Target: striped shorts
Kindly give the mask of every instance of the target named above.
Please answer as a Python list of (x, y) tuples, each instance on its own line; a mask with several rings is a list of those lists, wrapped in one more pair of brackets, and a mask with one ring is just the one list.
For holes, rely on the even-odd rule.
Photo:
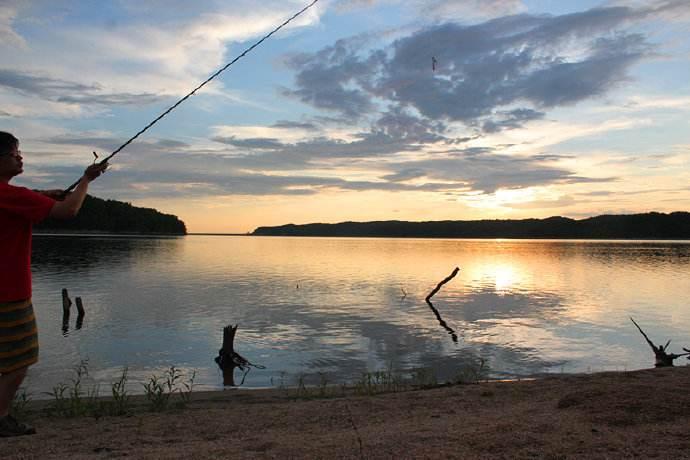
[(31, 299), (21, 301), (11, 302), (0, 302), (0, 374), (8, 373), (38, 362), (38, 333)]

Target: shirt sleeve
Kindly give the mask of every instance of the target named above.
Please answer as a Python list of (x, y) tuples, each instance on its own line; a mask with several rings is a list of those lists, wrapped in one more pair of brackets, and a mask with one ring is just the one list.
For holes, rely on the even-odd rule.
[(49, 214), (56, 201), (51, 198), (23, 187), (8, 186), (0, 191), (0, 208), (8, 212), (19, 216), (33, 223), (37, 223), (46, 218)]

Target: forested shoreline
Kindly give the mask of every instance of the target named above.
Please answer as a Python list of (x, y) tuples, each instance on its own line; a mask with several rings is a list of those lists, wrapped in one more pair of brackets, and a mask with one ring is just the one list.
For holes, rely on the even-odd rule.
[(290, 224), (271, 227), (259, 227), (251, 234), (259, 236), (319, 236), (364, 237), (457, 238), (554, 238), (577, 239), (690, 239), (690, 212), (661, 213), (651, 212), (642, 214), (620, 215), (604, 215), (577, 220), (558, 216), (541, 219), (409, 222), (403, 221), (346, 222), (333, 224), (315, 223), (300, 225)]
[(174, 215), (162, 213), (154, 209), (133, 206), (129, 203), (113, 200), (106, 200), (88, 195), (79, 213), (74, 219), (61, 220), (49, 218), (34, 226), (34, 230), (38, 233), (67, 232), (143, 234), (176, 235), (186, 235), (187, 231), (184, 222)]

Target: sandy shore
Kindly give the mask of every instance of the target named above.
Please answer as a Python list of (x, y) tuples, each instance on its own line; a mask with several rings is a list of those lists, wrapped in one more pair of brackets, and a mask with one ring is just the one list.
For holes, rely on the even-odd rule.
[(690, 367), (684, 367), (573, 376), (556, 376), (534, 381), (481, 383), (377, 395), (302, 399), (287, 396), (283, 390), (253, 391), (230, 391), (196, 394), (186, 409), (161, 413), (135, 411), (132, 416), (110, 417), (53, 418), (42, 415), (36, 405), (31, 413), (38, 435), (0, 440), (1, 458), (108, 458), (125, 456), (135, 458), (509, 458), (690, 458)]

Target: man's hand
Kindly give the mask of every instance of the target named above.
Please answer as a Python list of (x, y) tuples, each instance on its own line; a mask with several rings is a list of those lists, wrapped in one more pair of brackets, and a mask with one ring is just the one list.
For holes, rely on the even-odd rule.
[(96, 163), (91, 165), (86, 169), (84, 173), (84, 177), (90, 182), (94, 180), (102, 174), (108, 168), (109, 164), (107, 163)]

